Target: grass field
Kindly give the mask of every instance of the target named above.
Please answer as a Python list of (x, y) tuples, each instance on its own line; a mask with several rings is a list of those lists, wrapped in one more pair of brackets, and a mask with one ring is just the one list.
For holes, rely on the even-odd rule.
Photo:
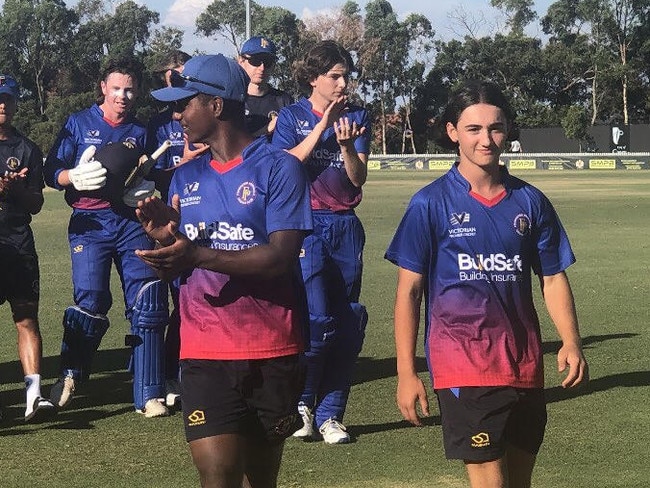
[[(555, 365), (557, 337), (540, 300), (538, 310), (543, 323), (549, 419), (546, 437), (534, 474), (533, 486), (545, 488), (638, 488), (650, 486), (650, 341), (649, 322), (650, 172), (528, 172), (519, 174), (550, 196), (571, 238), (578, 262), (569, 269), (592, 379), (589, 387), (573, 392), (561, 391)], [(115, 303), (109, 317), (112, 324), (96, 360), (96, 373), (72, 406), (47, 423), (26, 426), (22, 421), (24, 392), (15, 343), (16, 336), (7, 304), (0, 308), (3, 339), (0, 343), (0, 402), (5, 406), (5, 419), (0, 426), (0, 488), (35, 486), (64, 487), (189, 487), (199, 485), (184, 439), (180, 413), (165, 419), (145, 419), (132, 411), (130, 379), (125, 370), (129, 352), (122, 344), (127, 327), (116, 273), (113, 282)], [(413, 172), (371, 173), (359, 211), (367, 232), (363, 297), (370, 314), (366, 343), (360, 359), (345, 422), (356, 442), (334, 447), (288, 439), (279, 483), (283, 487), (348, 487), (357, 488), (458, 487), (467, 485), (461, 463), (445, 461), (436, 404), (432, 394), (432, 416), (422, 429), (403, 423), (394, 402), (395, 374), (392, 328), (395, 267), (382, 259), (384, 251), (411, 195), (439, 173)], [(60, 194), (48, 190), (44, 208), (34, 221), (41, 266), (41, 324), (44, 343), (45, 394), (56, 377), (63, 310), (72, 302), (66, 229), (69, 212)], [(426, 378), (424, 361), (420, 362), (422, 376)]]

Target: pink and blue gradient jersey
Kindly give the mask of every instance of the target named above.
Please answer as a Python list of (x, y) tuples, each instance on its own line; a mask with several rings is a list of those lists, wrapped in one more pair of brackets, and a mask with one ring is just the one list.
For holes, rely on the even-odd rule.
[[(59, 173), (63, 170), (71, 169), (77, 166), (79, 159), (86, 148), (93, 145), (99, 148), (109, 143), (122, 142), (131, 142), (144, 151), (146, 144), (146, 128), (136, 118), (131, 116), (125, 121), (119, 124), (112, 123), (104, 118), (104, 114), (98, 105), (94, 103), (91, 107), (70, 115), (58, 135), (57, 139), (50, 150), (44, 164), (44, 177), (47, 185), (59, 190), (63, 188), (57, 182)], [(65, 199), (69, 206), (76, 208), (93, 210), (111, 207), (110, 198), (103, 189), (92, 191), (79, 192), (70, 184), (65, 189)]]
[[(361, 188), (355, 187), (347, 177), (341, 152), (333, 127), (329, 127), (323, 134), (320, 141), (316, 146), (310, 158), (305, 162), (311, 186), (311, 203), (314, 210), (322, 210), (343, 211), (353, 209), (360, 203), (362, 196)], [(280, 110), (272, 140), (273, 144), (284, 149), (290, 149), (302, 142), (322, 118), (322, 114), (314, 110), (310, 101), (302, 97), (299, 101)], [(368, 112), (363, 108), (350, 105), (345, 114), (351, 122), (356, 122), (359, 127), (366, 127), (365, 133), (355, 140), (355, 147), (358, 153), (369, 154), (370, 138), (370, 123)]]
[[(312, 222), (307, 179), (304, 169), (297, 159), (260, 138), (247, 147), (240, 158), (223, 164), (203, 158), (190, 161), (177, 169), (172, 179), (170, 195), (179, 194), (181, 206), (181, 220), (179, 230), (198, 245), (228, 251), (242, 251), (251, 247), (267, 244), (273, 232), (285, 230), (312, 231)], [(300, 353), (303, 348), (303, 329), (306, 324), (304, 293), (297, 257), (295, 274), (266, 280), (232, 276), (199, 268), (180, 278), (181, 359), (212, 359), (229, 360), (270, 358)]]
[(385, 255), (387, 259), (400, 267), (422, 275), (425, 281), (426, 301), (425, 348), (435, 389), (469, 386), (509, 386), (525, 388), (543, 388), (543, 370), (540, 327), (532, 296), (531, 271), (542, 276), (557, 275), (576, 261), (567, 236), (551, 203), (538, 189), (510, 175), (503, 168), (503, 179), (506, 190), (501, 197), (489, 202), (470, 192), (470, 186), (455, 166), (449, 172), (422, 189), (414, 195)]

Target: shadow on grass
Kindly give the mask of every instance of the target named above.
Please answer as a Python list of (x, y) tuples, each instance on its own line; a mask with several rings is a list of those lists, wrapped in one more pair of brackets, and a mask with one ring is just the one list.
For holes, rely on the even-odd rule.
[[(352, 442), (355, 442), (357, 438), (366, 435), (383, 432), (414, 428), (416, 427), (405, 420), (373, 424), (355, 425), (348, 425), (347, 429), (351, 436)], [(441, 425), (441, 420), (439, 415), (434, 415), (420, 419), (423, 427), (428, 427)]]
[[(639, 336), (635, 333), (618, 333), (616, 334), (609, 334), (594, 336), (587, 336), (582, 339), (583, 347), (584, 349), (588, 349), (592, 346), (599, 343), (612, 340), (629, 339)], [(542, 348), (544, 354), (555, 353), (558, 351), (561, 346), (561, 341), (547, 341), (543, 343)]]
[[(131, 348), (125, 348), (101, 350), (96, 353), (93, 362), (93, 374), (97, 374), (107, 372), (126, 370), (130, 358)], [(4, 383), (23, 382), (23, 375), (20, 363), (17, 359), (12, 361), (0, 363), (0, 377)], [(58, 378), (60, 361), (58, 355), (44, 357), (41, 362), (41, 376), (46, 384), (48, 379), (53, 380)]]
[[(94, 361), (94, 371), (89, 380), (78, 387), (73, 401), (68, 409), (60, 410), (53, 415), (46, 418), (47, 429), (75, 429), (82, 430), (94, 428), (93, 423), (98, 420), (133, 412), (132, 375), (126, 370), (130, 355), (130, 349), (99, 350)], [(19, 387), (2, 391), (0, 399), (4, 414), (3, 428), (0, 432), (0, 436), (14, 435), (31, 431), (23, 427), (24, 401), (24, 387)], [(47, 373), (43, 375), (45, 379), (42, 388), (42, 395), (47, 397), (54, 380), (58, 376), (59, 356), (43, 357), (42, 371)], [(19, 361), (0, 364), (0, 377), (13, 383), (22, 383), (21, 367)]]
[(621, 373), (590, 379), (589, 383), (574, 389), (565, 389), (560, 386), (551, 387), (546, 389), (545, 392), (547, 403), (557, 402), (590, 394), (596, 392), (606, 391), (614, 388), (637, 387), (645, 387), (650, 386), (650, 371), (637, 371), (635, 372)]

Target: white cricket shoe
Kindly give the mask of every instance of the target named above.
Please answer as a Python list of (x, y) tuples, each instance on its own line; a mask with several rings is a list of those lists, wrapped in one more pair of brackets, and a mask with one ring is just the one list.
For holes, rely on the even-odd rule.
[(314, 432), (314, 417), (309, 407), (303, 403), (299, 403), (298, 407), (298, 411), (301, 416), (303, 422), (303, 426), (291, 435), (296, 438), (307, 439), (312, 439)]
[(328, 444), (342, 444), (351, 442), (350, 435), (348, 434), (344, 425), (335, 419), (331, 418), (323, 423), (319, 429), (325, 443)]
[(169, 411), (165, 405), (163, 399), (152, 398), (147, 401), (143, 409), (136, 409), (136, 412), (141, 414), (148, 418), (163, 417), (169, 415)]

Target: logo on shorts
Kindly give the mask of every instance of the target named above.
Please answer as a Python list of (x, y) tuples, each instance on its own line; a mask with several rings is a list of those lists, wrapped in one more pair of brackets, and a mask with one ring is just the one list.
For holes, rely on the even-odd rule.
[(188, 417), (188, 422), (189, 420), (188, 426), (191, 427), (202, 425), (206, 423), (205, 417), (205, 413), (201, 410), (194, 410)]
[(256, 189), (253, 183), (249, 182), (245, 182), (240, 185), (237, 191), (237, 200), (242, 204), (247, 205), (251, 203), (255, 200), (256, 194)]
[(79, 253), (83, 251), (83, 245), (78, 245), (73, 248), (73, 252), (76, 254), (77, 253)]
[(13, 156), (12, 156), (8, 158), (6, 162), (6, 166), (11, 170), (15, 170), (19, 168), (21, 163), (21, 162), (17, 157)]
[(474, 448), (481, 448), (490, 446), (490, 442), (489, 433), (481, 432), (471, 437), (472, 442), (471, 446)]
[(530, 234), (531, 222), (529, 217), (525, 214), (518, 214), (513, 221), (513, 225), (517, 234), (521, 236), (525, 236)]

